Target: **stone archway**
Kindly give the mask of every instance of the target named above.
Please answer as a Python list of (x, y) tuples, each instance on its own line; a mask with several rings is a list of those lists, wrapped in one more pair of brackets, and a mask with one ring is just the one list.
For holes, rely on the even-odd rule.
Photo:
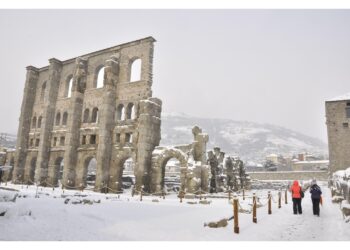
[(97, 166), (97, 162), (96, 157), (92, 156), (88, 156), (85, 160), (84, 162), (83, 179), (82, 177), (83, 186), (88, 187), (88, 186), (93, 187), (95, 187), (96, 177)]
[(60, 184), (59, 181), (62, 181), (63, 176), (64, 162), (64, 158), (62, 157), (57, 157), (54, 163), (53, 180), (53, 185), (57, 186), (58, 185)]
[(187, 164), (188, 156), (182, 151), (175, 148), (165, 148), (159, 149), (154, 151), (152, 157), (151, 180), (151, 192), (162, 192), (164, 185), (164, 179), (165, 167), (168, 161), (173, 158), (177, 159), (180, 163), (180, 181), (181, 189), (184, 190), (186, 189)]
[(125, 149), (127, 150), (120, 151), (113, 157), (109, 174), (110, 174), (109, 183), (109, 187), (111, 190), (109, 191), (115, 192), (119, 192), (123, 191), (123, 186), (122, 188), (123, 180), (123, 176), (125, 164), (129, 159), (131, 159), (133, 163), (133, 174), (135, 177), (134, 183), (136, 183), (137, 174), (136, 163), (136, 155), (134, 151), (130, 149), (129, 150)]

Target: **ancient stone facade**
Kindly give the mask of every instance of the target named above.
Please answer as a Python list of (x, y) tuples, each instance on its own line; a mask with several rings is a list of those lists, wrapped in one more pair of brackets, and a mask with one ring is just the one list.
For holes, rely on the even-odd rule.
[[(135, 166), (134, 170), (137, 190), (143, 185), (147, 191), (151, 185), (151, 169), (152, 153), (155, 147), (159, 145), (162, 103), (159, 99), (152, 97), (152, 71), (153, 51), (155, 38), (149, 37), (143, 39), (119, 45), (63, 61), (53, 58), (49, 60), (49, 66), (39, 68), (28, 66), (19, 123), (17, 147), (15, 159), (15, 165), (12, 181), (19, 183), (38, 183), (56, 186), (60, 177), (60, 166), (64, 166), (62, 183), (67, 188), (86, 186), (87, 166), (91, 159), (95, 157), (97, 163), (95, 189), (99, 191), (106, 186), (112, 190), (120, 190), (124, 162), (130, 157), (134, 160)], [(140, 64), (140, 74), (138, 78), (130, 79), (135, 66)], [(103, 84), (98, 81), (102, 80)]]
[(326, 120), (328, 137), (329, 157), (329, 169), (331, 173), (333, 173), (338, 170), (343, 170), (350, 167), (350, 105), (350, 94), (349, 94), (326, 101), (325, 105), (326, 111)]

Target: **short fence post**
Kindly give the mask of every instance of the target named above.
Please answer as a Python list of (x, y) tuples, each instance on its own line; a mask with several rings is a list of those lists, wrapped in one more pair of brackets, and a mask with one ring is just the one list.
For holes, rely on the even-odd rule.
[(143, 186), (141, 186), (140, 195), (140, 201), (142, 201), (143, 193)]
[(256, 199), (256, 195), (257, 194), (253, 193), (253, 223), (257, 223), (257, 210)]
[(271, 205), (271, 191), (268, 191), (268, 214), (272, 214)]
[(235, 195), (233, 201), (234, 223), (234, 233), (239, 234), (239, 229), (238, 212), (238, 197), (236, 196)]
[(229, 189), (228, 194), (228, 201), (232, 200), (231, 199), (231, 189)]
[(278, 196), (278, 208), (281, 208), (281, 192), (279, 189)]
[(133, 186), (131, 192), (131, 196), (133, 197), (135, 193), (135, 186)]
[(199, 188), (199, 200), (203, 199), (202, 198), (202, 195), (201, 197), (202, 193), (201, 188)]
[(182, 199), (184, 198), (184, 193), (181, 189), (179, 192), (180, 203), (182, 203)]
[(285, 191), (285, 204), (288, 204), (287, 197), (287, 188)]
[(165, 193), (163, 189), (162, 194), (164, 200), (165, 198)]
[(243, 200), (245, 200), (245, 190), (243, 188)]

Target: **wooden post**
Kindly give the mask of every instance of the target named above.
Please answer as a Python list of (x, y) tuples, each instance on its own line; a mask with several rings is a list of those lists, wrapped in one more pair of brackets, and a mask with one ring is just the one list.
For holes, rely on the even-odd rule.
[(140, 191), (140, 201), (142, 201), (142, 188)]
[(256, 195), (257, 194), (253, 193), (253, 223), (257, 223), (257, 210), (256, 199)]
[(243, 188), (243, 200), (245, 200), (245, 190)]
[(272, 192), (268, 191), (268, 214), (272, 214), (271, 205), (271, 193)]
[(278, 195), (278, 208), (281, 208), (281, 190), (279, 190)]
[(202, 195), (201, 197), (202, 193), (201, 188), (199, 188), (199, 200), (202, 200)]
[(288, 204), (287, 197), (287, 188), (285, 191), (285, 204)]
[[(135, 186), (133, 185), (131, 193), (132, 198), (133, 197), (135, 193)], [(118, 187), (117, 188), (118, 190)]]
[(231, 188), (228, 192), (228, 201), (232, 200), (231, 199)]
[(182, 203), (183, 196), (183, 192), (181, 189), (179, 192), (180, 203)]
[(162, 194), (164, 200), (165, 198), (165, 193), (163, 189)]
[(233, 200), (234, 220), (234, 233), (239, 234), (239, 229), (238, 212), (238, 198), (236, 195)]

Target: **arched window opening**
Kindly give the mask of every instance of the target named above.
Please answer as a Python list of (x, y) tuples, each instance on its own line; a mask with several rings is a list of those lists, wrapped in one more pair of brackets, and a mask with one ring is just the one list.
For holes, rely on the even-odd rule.
[(67, 84), (66, 82), (66, 87), (65, 96), (69, 98), (71, 97), (72, 93), (73, 82), (73, 78), (71, 75), (68, 79)]
[(46, 81), (42, 84), (41, 91), (40, 100), (42, 101), (46, 101), (44, 99), (45, 95), (46, 85)]
[(102, 88), (104, 85), (104, 76), (105, 68), (103, 67), (98, 71), (97, 78), (96, 88)]
[(116, 119), (117, 121), (124, 120), (124, 108), (123, 104), (119, 104), (117, 108), (116, 115)]
[(41, 115), (38, 119), (37, 128), (41, 128), (42, 118), (42, 117)]
[(134, 113), (134, 107), (133, 103), (129, 103), (127, 107), (126, 114), (126, 119), (134, 119), (135, 114)]
[(64, 112), (62, 120), (62, 125), (66, 126), (67, 124), (68, 117), (68, 113), (66, 112)]
[(36, 129), (34, 128), (36, 128), (37, 119), (35, 115), (32, 120), (32, 128)]
[(88, 123), (89, 121), (89, 109), (85, 109), (83, 119), (83, 123)]
[(95, 186), (96, 174), (97, 163), (96, 158), (88, 158), (85, 162), (85, 169), (86, 175), (85, 173), (86, 181), (85, 186), (90, 187)]
[(123, 166), (122, 183), (122, 188), (125, 189), (131, 188), (134, 184), (135, 186), (135, 171), (134, 167), (135, 165), (132, 159), (133, 158), (129, 158), (124, 162)]
[(58, 126), (60, 125), (61, 114), (59, 112), (58, 114), (57, 112), (56, 117), (55, 125)]
[(93, 123), (97, 123), (98, 121), (98, 108), (95, 107), (92, 111), (92, 115), (91, 122)]
[(137, 59), (133, 61), (131, 65), (130, 82), (140, 81), (141, 79), (141, 66), (142, 64), (141, 59)]
[(167, 161), (165, 165), (162, 169), (162, 179), (163, 181), (161, 185), (165, 190), (167, 192), (177, 192), (179, 191), (181, 186), (180, 173), (180, 164), (179, 160), (175, 158), (172, 158)]

